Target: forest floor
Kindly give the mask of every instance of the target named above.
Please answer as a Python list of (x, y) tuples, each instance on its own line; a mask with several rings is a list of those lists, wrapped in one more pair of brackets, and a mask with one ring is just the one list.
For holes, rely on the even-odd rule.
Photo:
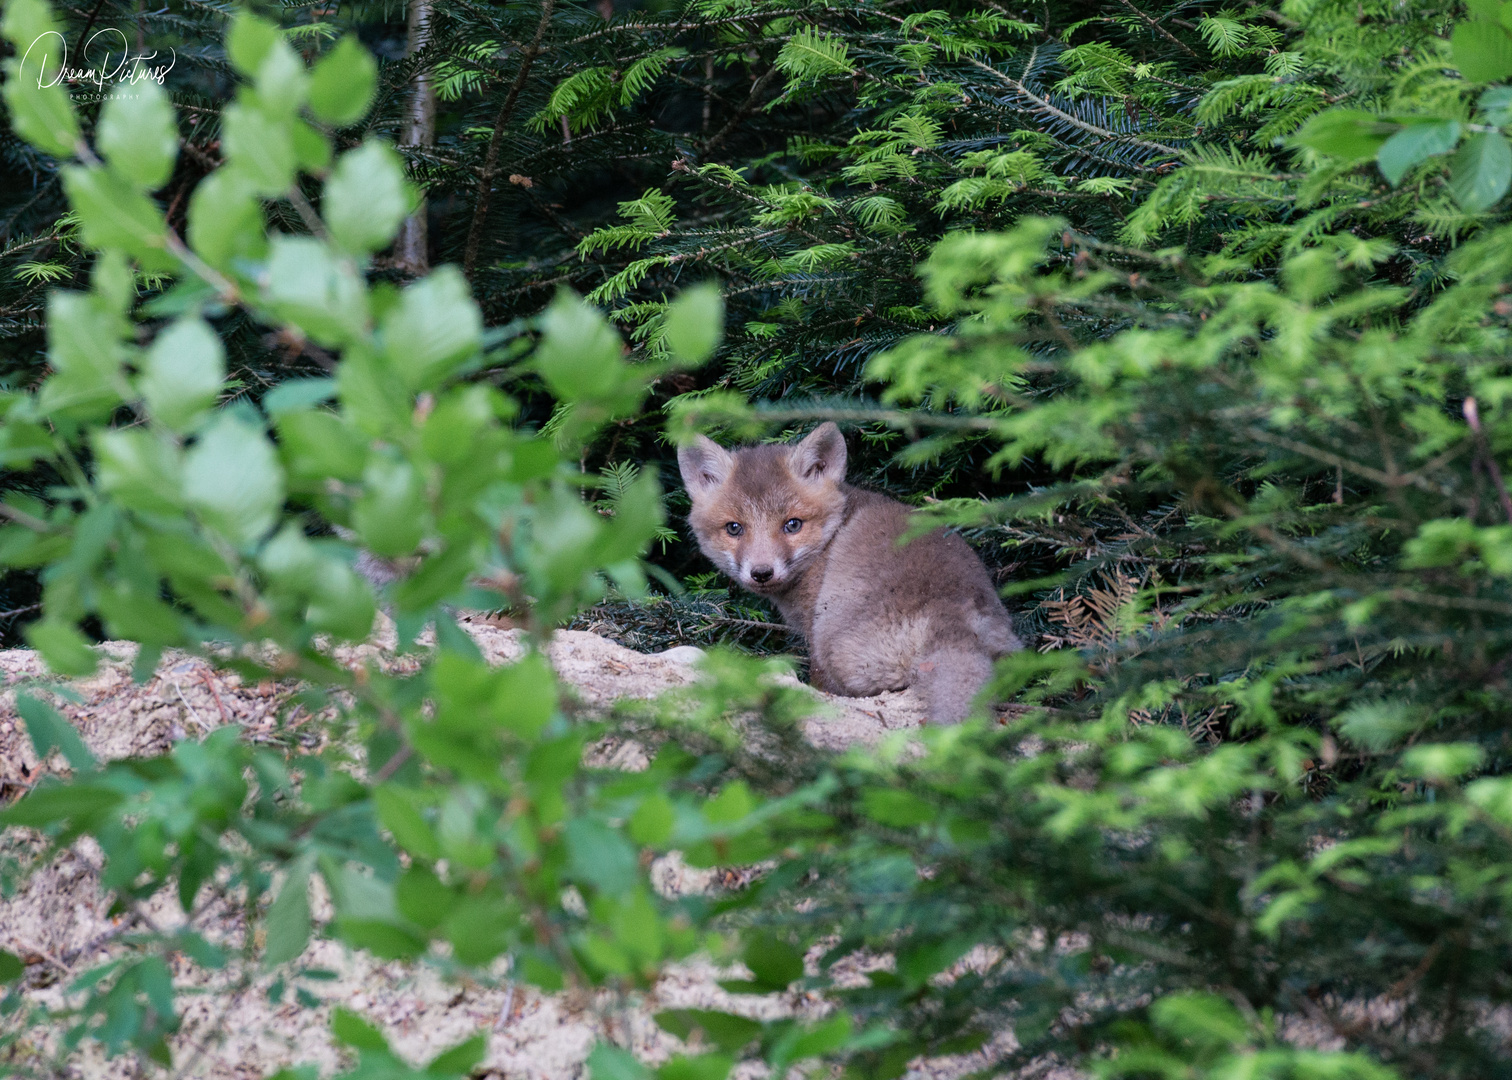
[[(343, 1063), (345, 1053), (329, 1036), (329, 1013), (340, 1004), (380, 1026), (397, 1052), (416, 1064), (482, 1030), (489, 1032), (489, 1052), (476, 1076), (496, 1080), (577, 1080), (595, 1040), (610, 1039), (652, 1065), (688, 1048), (654, 1024), (652, 1013), (667, 1008), (719, 1009), (759, 1018), (823, 1014), (823, 1001), (802, 989), (764, 997), (729, 995), (715, 981), (730, 974), (705, 957), (673, 966), (648, 995), (571, 991), (549, 994), (510, 981), (503, 960), (485, 978), (456, 982), (426, 963), (385, 962), (331, 940), (313, 940), (299, 964), (326, 972), (322, 980), (299, 983), (317, 1005), (297, 1004), (291, 991), (271, 1000), (276, 974), (231, 967), (211, 973), (180, 957), (174, 967), (184, 1021), (173, 1041), (174, 1076), (261, 1080), (285, 1065), (313, 1063), (327, 1076)], [(54, 701), (101, 760), (164, 754), (178, 739), (195, 738), (226, 724), (239, 724), (250, 741), (320, 749), (330, 727), (291, 702), (299, 686), (270, 682), (253, 685), (194, 656), (166, 654), (148, 681), (132, 682), (135, 645), (109, 642), (99, 648), (105, 659), (94, 676), (73, 682)], [(30, 874), (0, 907), (0, 946), (24, 958), (28, 1001), (58, 1010), (66, 1005), (65, 989), (79, 974), (122, 953), (119, 919), (108, 916), (109, 898), (99, 889), (100, 850), (88, 837)], [(650, 655), (634, 651), (593, 633), (560, 630), (550, 646), (550, 660), (588, 712), (601, 714), (623, 699), (646, 699), (696, 680), (697, 648), (685, 646)], [(810, 743), (830, 749), (872, 745), (923, 723), (922, 704), (906, 691), (853, 700), (814, 693), (815, 711), (802, 725)], [(34, 786), (40, 774), (65, 768), (59, 756), (39, 762), (14, 710), (15, 684), (53, 682), (35, 652), (0, 650), (0, 673), (9, 689), (0, 696), (0, 802)], [(1009, 1031), (974, 1055), (915, 1064), (911, 1080), (943, 1080), (980, 1069), (1015, 1045)], [(462, 623), (491, 662), (508, 663), (523, 654), (522, 634), (479, 618)], [(671, 894), (722, 887), (721, 872), (689, 870), (673, 855), (652, 867), (656, 887)], [(194, 928), (233, 951), (242, 947), (245, 922), (230, 902), (204, 910)], [(82, 1078), (131, 1077), (132, 1067), (86, 1042), (62, 1075)], [(416, 658), (395, 655), (381, 633), (374, 643), (339, 651), (342, 662), (402, 669)], [(9, 1059), (41, 1061), (56, 1047), (65, 1025), (30, 1031)], [(644, 763), (644, 750), (633, 741), (597, 747), (601, 764), (633, 769)], [(169, 889), (141, 912), (160, 929), (171, 929), (186, 919)], [(10, 831), (1, 854), (12, 874), (41, 844)], [(1040, 1077), (1075, 1075), (1052, 1067), (1033, 1070)], [(165, 1075), (150, 1065), (139, 1075)], [(745, 1067), (742, 1080), (763, 1074)]]

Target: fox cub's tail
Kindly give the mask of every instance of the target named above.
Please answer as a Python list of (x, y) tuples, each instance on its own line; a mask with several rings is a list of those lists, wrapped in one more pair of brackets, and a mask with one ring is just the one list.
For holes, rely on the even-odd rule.
[(919, 663), (914, 684), (922, 691), (927, 705), (929, 721), (934, 724), (953, 724), (964, 720), (970, 713), (973, 700), (991, 675), (993, 659), (984, 651), (960, 645), (936, 648)]

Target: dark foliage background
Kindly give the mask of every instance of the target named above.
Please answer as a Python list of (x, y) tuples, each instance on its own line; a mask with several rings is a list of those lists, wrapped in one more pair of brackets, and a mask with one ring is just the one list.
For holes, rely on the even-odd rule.
[[(403, 9), (383, 5), (270, 7), (313, 56), (337, 25), (351, 23), (385, 62), (375, 113), (343, 138), (353, 145), (369, 132), (401, 137), (415, 73), (434, 70), (437, 105), (433, 145), (404, 150), (428, 194), (429, 262), (462, 264), (493, 326), (531, 318), (561, 286), (608, 304), (625, 326), (654, 339), (657, 304), (683, 283), (716, 278), (730, 301), (730, 343), (715, 366), (660, 382), (654, 404), (723, 389), (761, 402), (848, 405), (863, 397), (866, 358), (930, 324), (914, 266), (947, 229), (999, 227), (1025, 213), (1055, 212), (1089, 235), (1115, 237), (1133, 206), (1174, 164), (1200, 127), (1192, 113), (1206, 88), (1222, 78), (1263, 69), (1267, 39), (1214, 52), (1183, 4), (1146, 11), (1071, 4), (1019, 9), (997, 4), (916, 5), (726, 4), (702, 11), (622, 2), (437, 6), (423, 47), (412, 53)], [(4, 164), (0, 372), (19, 385), (42, 372), (40, 307), (48, 286), (78, 279), (83, 261), (63, 212), (55, 164), (7, 133), (0, 136)], [(164, 192), (171, 220), (182, 224), (184, 193), (219, 161), (217, 109), (231, 91), (215, 12), (170, 4), (140, 18), (134, 7), (109, 0), (72, 19), (73, 42), (107, 28), (125, 28), (132, 51), (177, 56), (168, 84), (193, 120), (175, 176)], [(973, 441), (895, 456), (910, 440), (883, 427), (856, 428), (853, 478), (910, 500), (1005, 495), (1055, 480), (1057, 472), (1033, 461), (989, 477), (980, 468), (987, 454)], [(247, 325), (227, 328), (233, 376), (254, 399), (283, 379), (320, 372), (320, 358)], [(670, 491), (677, 475), (654, 412), (599, 439), (584, 464), (627, 462), (658, 469)], [(1009, 550), (989, 542), (982, 550), (1006, 580), (1050, 571), (1064, 535)], [(801, 35), (844, 43), (845, 57), (798, 74), (782, 50)], [(658, 561), (680, 579), (707, 570), (682, 534), (664, 542)], [(1187, 224), (1179, 240), (1212, 246), (1233, 221), (1215, 213)], [(34, 589), (12, 578), (0, 611), (34, 603)], [(535, 394), (534, 422), (550, 423), (550, 402)], [(801, 429), (799, 418), (775, 425), (774, 438)], [(121, 45), (107, 30), (90, 54)], [(1131, 79), (1131, 65), (1148, 65), (1155, 77)], [(302, 231), (286, 204), (280, 227)], [(401, 280), (412, 266), (379, 271)]]

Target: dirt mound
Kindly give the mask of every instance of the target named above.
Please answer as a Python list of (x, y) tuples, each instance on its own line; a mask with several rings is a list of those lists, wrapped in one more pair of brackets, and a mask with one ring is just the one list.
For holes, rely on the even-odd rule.
[[(424, 964), (385, 963), (331, 941), (314, 941), (303, 962), (331, 973), (330, 980), (310, 986), (322, 1003), (318, 1009), (268, 999), (271, 976), (205, 972), (183, 961), (176, 972), (185, 1020), (174, 1041), (175, 1075), (259, 1080), (284, 1065), (311, 1062), (329, 1074), (342, 1060), (328, 1035), (329, 1007), (343, 1004), (381, 1026), (399, 1052), (417, 1063), (482, 1029), (491, 1032), (484, 1074), (521, 1080), (576, 1080), (595, 1040), (606, 1035), (654, 1064), (681, 1048), (677, 1040), (657, 1029), (650, 1015), (660, 1008), (724, 1008), (762, 1017), (813, 1011), (818, 1004), (801, 994), (735, 999), (714, 985), (717, 972), (705, 960), (677, 966), (644, 1000), (628, 1001), (606, 994), (545, 994), (509, 982), (504, 966), (485, 979), (457, 985)], [(52, 698), (97, 757), (107, 759), (163, 753), (175, 742), (234, 722), (254, 741), (298, 739), (308, 750), (318, 748), (323, 726), (292, 704), (298, 684), (270, 682), (248, 685), (238, 676), (185, 654), (166, 654), (149, 679), (134, 683), (135, 645), (110, 642), (100, 648), (104, 661), (94, 677), (68, 682), (51, 678), (36, 654), (26, 650), (0, 651), (6, 690), (0, 697), (0, 792), (8, 802), (50, 766), (38, 760), (14, 707), (18, 683), (58, 691)], [(100, 851), (86, 839), (33, 876), (0, 909), (0, 945), (28, 961), (28, 997), (57, 1008), (71, 979), (114, 954), (119, 925), (106, 916), (108, 902), (99, 889)], [(557, 672), (592, 712), (626, 698), (647, 698), (695, 681), (701, 650), (686, 646), (647, 656), (590, 633), (563, 630), (554, 637), (548, 653)], [(906, 691), (858, 700), (815, 694), (814, 713), (804, 724), (808, 740), (825, 749), (872, 743), (923, 723), (923, 704)], [(522, 633), (466, 618), (462, 622), (491, 663), (509, 663), (524, 653)], [(391, 670), (416, 661), (394, 655), (392, 635), (379, 634), (374, 643), (339, 651), (344, 663), (375, 662)], [(235, 911), (210, 912), (196, 928), (211, 938), (239, 947), (244, 927)], [(670, 858), (654, 868), (658, 888), (695, 890), (705, 878)], [(122, 1064), (88, 1051), (76, 1062), (79, 1077), (120, 1077)], [(162, 895), (144, 914), (164, 930), (185, 918), (172, 898)], [(46, 1052), (57, 1030), (19, 1053)], [(7, 856), (24, 855), (24, 841), (11, 837)]]

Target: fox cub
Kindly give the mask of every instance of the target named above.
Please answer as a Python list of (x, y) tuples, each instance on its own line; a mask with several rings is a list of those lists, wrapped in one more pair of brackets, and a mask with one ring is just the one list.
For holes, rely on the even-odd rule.
[(911, 509), (893, 499), (845, 484), (846, 444), (836, 424), (827, 422), (796, 444), (754, 446), (728, 451), (704, 436), (679, 450), (680, 471), (693, 503), (689, 521), (702, 551), (741, 586), (774, 602), (788, 625), (806, 638), (810, 652), (810, 682), (818, 689), (846, 696), (865, 696), (915, 685), (923, 691), (932, 723), (955, 723), (966, 717), (996, 658), (1022, 647), (981, 560), (960, 537), (938, 529), (899, 544), (910, 525)]

